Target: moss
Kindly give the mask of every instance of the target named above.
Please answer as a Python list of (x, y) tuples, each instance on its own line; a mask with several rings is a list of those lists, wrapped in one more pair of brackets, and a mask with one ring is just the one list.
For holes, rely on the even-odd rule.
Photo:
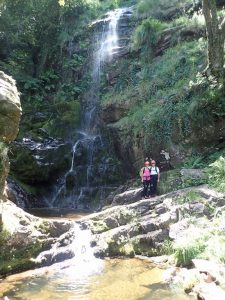
[(41, 252), (42, 246), (42, 242), (38, 241), (37, 240), (34, 244), (25, 246), (21, 245), (17, 248), (10, 246), (9, 241), (11, 236), (10, 233), (5, 230), (4, 229), (1, 233), (0, 238), (0, 276), (3, 276), (11, 273), (20, 272), (31, 268), (34, 267), (34, 263), (31, 259)]
[(34, 196), (38, 195), (39, 189), (38, 187), (34, 186), (32, 186), (23, 182), (19, 179), (18, 178), (14, 173), (13, 171), (10, 171), (10, 178), (12, 178), (25, 192), (31, 195), (35, 195)]
[(111, 257), (116, 256), (134, 257), (135, 253), (132, 243), (128, 242), (123, 242), (114, 240), (114, 239), (111, 238), (107, 240), (108, 247), (107, 251), (107, 255)]
[(118, 245), (118, 244), (115, 240), (111, 239), (108, 239), (107, 242), (108, 247), (107, 250), (107, 255), (112, 257), (113, 256), (119, 256), (120, 254), (120, 247), (122, 246)]
[(50, 225), (48, 221), (43, 221), (38, 227), (37, 225), (37, 230), (38, 230), (43, 234), (47, 234), (49, 233)]
[(141, 241), (138, 239), (136, 239), (133, 243), (133, 247), (135, 254), (147, 256), (152, 257), (150, 256), (155, 256), (160, 255), (160, 250), (155, 248), (147, 242), (145, 241)]
[(124, 256), (129, 257), (133, 257), (135, 256), (135, 252), (132, 244), (131, 243), (127, 243), (123, 245), (119, 248), (119, 253)]
[(120, 225), (124, 225), (130, 223), (131, 221), (135, 221), (135, 220), (137, 216), (137, 215), (136, 211), (129, 209), (128, 209), (125, 207), (121, 207), (119, 211), (117, 212), (116, 213), (114, 217), (117, 219)]
[(95, 233), (101, 233), (109, 230), (109, 228), (103, 220), (98, 220), (100, 221), (93, 221), (92, 224), (92, 231)]

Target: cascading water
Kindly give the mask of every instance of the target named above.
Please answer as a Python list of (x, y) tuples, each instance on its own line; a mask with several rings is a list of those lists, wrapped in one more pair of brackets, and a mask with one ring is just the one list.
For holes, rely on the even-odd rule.
[(107, 152), (106, 147), (101, 134), (99, 115), (99, 100), (101, 75), (105, 64), (110, 62), (119, 50), (118, 23), (122, 15), (127, 12), (127, 9), (118, 9), (108, 13), (107, 18), (103, 20), (98, 21), (92, 26), (96, 28), (93, 40), (93, 55), (91, 67), (91, 82), (89, 90), (84, 96), (83, 105), (81, 130), (78, 132), (79, 138), (75, 143), (73, 147), (71, 165), (70, 170), (66, 173), (52, 198), (48, 203), (52, 207), (90, 208), (91, 199), (96, 199), (100, 206), (105, 195), (106, 185), (106, 179), (108, 180), (113, 171), (112, 160)]

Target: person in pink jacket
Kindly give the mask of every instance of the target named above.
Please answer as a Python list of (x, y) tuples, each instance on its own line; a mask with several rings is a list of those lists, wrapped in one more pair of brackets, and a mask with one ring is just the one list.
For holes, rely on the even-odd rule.
[(144, 166), (145, 167), (142, 167), (140, 171), (140, 175), (143, 186), (142, 194), (142, 198), (148, 198), (149, 196), (149, 190), (151, 177), (150, 174), (150, 165), (149, 161), (145, 161)]

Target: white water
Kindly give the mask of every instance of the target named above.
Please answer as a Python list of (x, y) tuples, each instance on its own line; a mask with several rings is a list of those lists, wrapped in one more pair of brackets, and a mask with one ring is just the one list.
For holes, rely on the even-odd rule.
[(93, 252), (93, 248), (91, 247), (90, 243), (92, 239), (92, 234), (89, 229), (81, 230), (79, 226), (76, 222), (74, 230), (75, 232), (75, 237), (73, 243), (70, 245), (73, 250), (74, 254), (74, 258), (70, 260), (70, 267), (64, 269), (64, 274), (68, 277), (76, 282), (83, 282), (85, 277), (87, 279), (94, 274), (98, 274), (102, 272), (104, 265), (104, 261), (95, 257)]
[(110, 61), (119, 48), (118, 43), (118, 34), (117, 30), (118, 22), (121, 16), (124, 11), (124, 9), (118, 9), (108, 13), (108, 19), (105, 21), (110, 20), (108, 26), (107, 30), (102, 32), (100, 37), (98, 41), (97, 40), (98, 45), (99, 43), (97, 51), (95, 51), (94, 56), (94, 60), (92, 77), (94, 82), (99, 80), (100, 74), (103, 66), (106, 61)]

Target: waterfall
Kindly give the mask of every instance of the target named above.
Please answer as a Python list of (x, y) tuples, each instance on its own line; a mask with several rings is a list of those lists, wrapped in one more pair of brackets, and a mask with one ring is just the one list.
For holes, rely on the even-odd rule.
[(110, 165), (109, 153), (107, 153), (106, 145), (102, 138), (99, 117), (99, 101), (101, 74), (103, 73), (105, 64), (110, 63), (119, 50), (118, 24), (122, 15), (127, 12), (127, 9), (117, 9), (108, 13), (106, 18), (93, 24), (95, 31), (93, 35), (93, 51), (92, 62), (90, 65), (91, 83), (88, 90), (83, 97), (83, 104), (81, 128), (77, 133), (80, 137), (74, 144), (72, 150), (72, 157), (70, 169), (61, 180), (60, 184), (49, 202), (51, 207), (60, 206), (74, 208), (89, 208), (93, 199), (98, 199), (101, 207), (105, 195), (106, 185), (106, 178), (109, 177), (105, 172), (112, 172), (113, 168)]

